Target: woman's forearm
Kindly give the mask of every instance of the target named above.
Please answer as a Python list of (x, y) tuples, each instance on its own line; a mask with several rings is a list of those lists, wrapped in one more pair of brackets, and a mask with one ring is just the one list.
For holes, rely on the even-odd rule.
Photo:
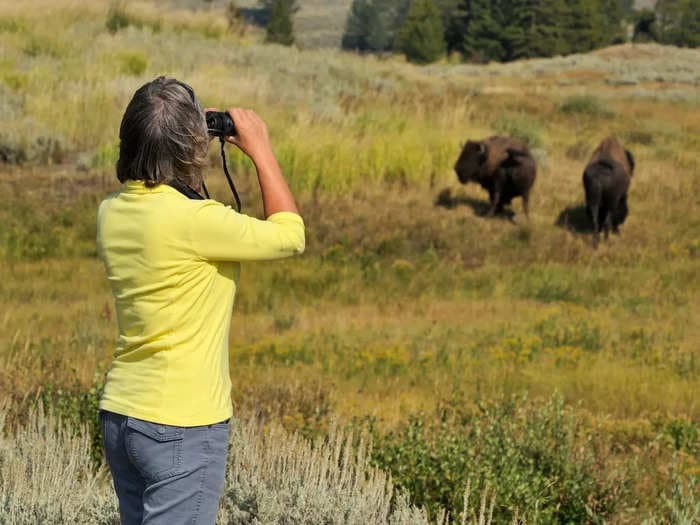
[(262, 196), (265, 215), (267, 217), (275, 213), (287, 211), (288, 212), (299, 213), (293, 196), (283, 175), (280, 166), (271, 149), (269, 151), (257, 155), (258, 158), (252, 158), (256, 168)]
[(272, 150), (266, 124), (254, 111), (240, 108), (232, 108), (228, 111), (235, 125), (237, 134), (231, 137), (226, 137), (226, 140), (236, 145), (251, 158), (256, 168), (263, 199), (263, 203), (266, 217), (279, 212), (288, 212), (299, 213), (296, 204)]

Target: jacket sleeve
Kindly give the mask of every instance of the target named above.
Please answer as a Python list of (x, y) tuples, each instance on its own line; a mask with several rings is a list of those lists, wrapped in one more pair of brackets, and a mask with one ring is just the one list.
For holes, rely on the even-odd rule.
[(204, 260), (223, 261), (248, 261), (271, 260), (303, 253), (305, 246), (305, 229), (303, 220), (297, 213), (281, 212), (270, 215), (266, 220), (260, 220), (237, 212), (229, 207), (215, 201), (206, 200), (194, 212), (189, 225), (190, 241), (195, 254)]

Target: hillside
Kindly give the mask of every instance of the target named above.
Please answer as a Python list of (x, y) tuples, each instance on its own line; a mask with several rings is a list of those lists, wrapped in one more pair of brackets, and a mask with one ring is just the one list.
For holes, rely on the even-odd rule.
[[(357, 522), (386, 523), (389, 510), (405, 512), (403, 523), (429, 522), (420, 509), (390, 503), (399, 486), (413, 504), (428, 507), (433, 523), (441, 507), (459, 516), (467, 483), (477, 495), (496, 489), (495, 523), (509, 523), (516, 512), (530, 523), (607, 523), (678, 522), (699, 507), (695, 480), (700, 464), (700, 368), (696, 357), (700, 342), (700, 51), (651, 45), (617, 46), (582, 55), (499, 64), (414, 66), (397, 57), (364, 57), (331, 49), (304, 50), (263, 45), (261, 33), (228, 34), (218, 5), (193, 11), (186, 0), (168, 9), (151, 2), (129, 2), (120, 28), (108, 30), (109, 1), (35, 0), (32, 11), (12, 0), (0, 0), (0, 200), (0, 398), (7, 429), (0, 439), (0, 509), (25, 509), (26, 523), (74, 507), (70, 494), (80, 494), (81, 504), (114, 517), (114, 503), (103, 477), (91, 475), (89, 455), (101, 460), (95, 405), (113, 349), (116, 330), (113, 301), (95, 250), (95, 213), (100, 200), (120, 187), (114, 177), (119, 121), (135, 88), (163, 73), (189, 82), (205, 106), (252, 106), (268, 121), (276, 154), (298, 199), (307, 227), (307, 252), (301, 257), (270, 264), (243, 264), (229, 347), (237, 419), (249, 421), (236, 426), (224, 516), (241, 516), (256, 504), (269, 524), (286, 516), (293, 525), (312, 515), (328, 523), (344, 523), (340, 509), (364, 511), (359, 498), (385, 510), (384, 517)], [(485, 218), (488, 195), (476, 184), (460, 185), (452, 170), (462, 142), (505, 133), (529, 142), (539, 165), (528, 222), (518, 198), (503, 216)], [(581, 174), (595, 145), (606, 135), (617, 134), (638, 161), (629, 195), (630, 213), (619, 234), (594, 249), (584, 208)], [(377, 480), (353, 493), (328, 455), (343, 453), (336, 429), (365, 433), (375, 444), (346, 462), (347, 472), (381, 472), (356, 479)], [(248, 213), (261, 216), (260, 197), (251, 164), (231, 147), (227, 156)], [(219, 200), (231, 202), (216, 145), (211, 146), (207, 182)], [(40, 401), (71, 425), (87, 425), (89, 436), (81, 439), (29, 411)], [(34, 488), (62, 476), (77, 481), (68, 495)], [(35, 450), (54, 461), (54, 479), (29, 468)], [(304, 466), (314, 464), (320, 488), (309, 485)], [(291, 464), (298, 466), (289, 482), (278, 473)], [(315, 454), (305, 439), (319, 439)]]

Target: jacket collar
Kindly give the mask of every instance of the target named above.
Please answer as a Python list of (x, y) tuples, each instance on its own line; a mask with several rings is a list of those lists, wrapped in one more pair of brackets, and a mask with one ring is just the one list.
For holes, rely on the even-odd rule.
[(163, 193), (169, 193), (178, 195), (182, 195), (180, 192), (166, 184), (159, 184), (153, 187), (147, 187), (142, 180), (129, 180), (124, 183), (124, 192), (132, 194), (140, 194)]

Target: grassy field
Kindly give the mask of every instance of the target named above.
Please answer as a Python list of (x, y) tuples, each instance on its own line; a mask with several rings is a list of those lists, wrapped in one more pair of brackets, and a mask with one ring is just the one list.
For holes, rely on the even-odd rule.
[[(161, 73), (189, 81), (205, 105), (254, 107), (269, 122), (276, 151), (296, 193), (308, 228), (307, 254), (293, 261), (245, 266), (230, 336), (234, 397), (239, 415), (314, 439), (336, 426), (369, 429), (374, 439), (373, 465), (388, 469), (414, 502), (428, 507), (433, 521), (442, 507), (458, 515), (467, 481), (477, 490), (496, 487), (496, 522), (508, 522), (516, 509), (533, 523), (694, 523), (699, 519), (700, 423), (700, 51), (648, 45), (613, 47), (586, 55), (481, 66), (441, 64), (420, 68), (396, 58), (359, 57), (330, 50), (303, 51), (259, 44), (259, 31), (230, 36), (217, 6), (192, 14), (185, 3), (167, 10), (146, 2), (130, 2), (126, 9), (127, 26), (112, 34), (107, 28), (109, 3), (36, 0), (31, 11), (10, 0), (0, 0), (0, 194), (0, 399), (6, 399), (9, 429), (28, 420), (26, 414), (39, 398), (70, 420), (88, 424), (116, 334), (112, 301), (94, 245), (96, 207), (104, 195), (118, 188), (113, 174), (120, 117), (134, 89)], [(451, 169), (463, 141), (499, 132), (528, 140), (540, 164), (527, 223), (515, 202), (516, 221), (483, 218), (487, 197), (479, 187), (459, 185)], [(631, 211), (621, 235), (593, 250), (582, 207), (581, 172), (594, 145), (610, 132), (619, 135), (638, 160), (629, 198)], [(260, 214), (259, 197), (249, 163), (231, 150), (229, 161), (242, 190), (246, 212)], [(216, 147), (212, 146), (208, 184), (222, 200), (229, 200)], [(0, 510), (7, 504), (8, 470), (0, 471)], [(11, 430), (0, 450), (12, 450)]]

